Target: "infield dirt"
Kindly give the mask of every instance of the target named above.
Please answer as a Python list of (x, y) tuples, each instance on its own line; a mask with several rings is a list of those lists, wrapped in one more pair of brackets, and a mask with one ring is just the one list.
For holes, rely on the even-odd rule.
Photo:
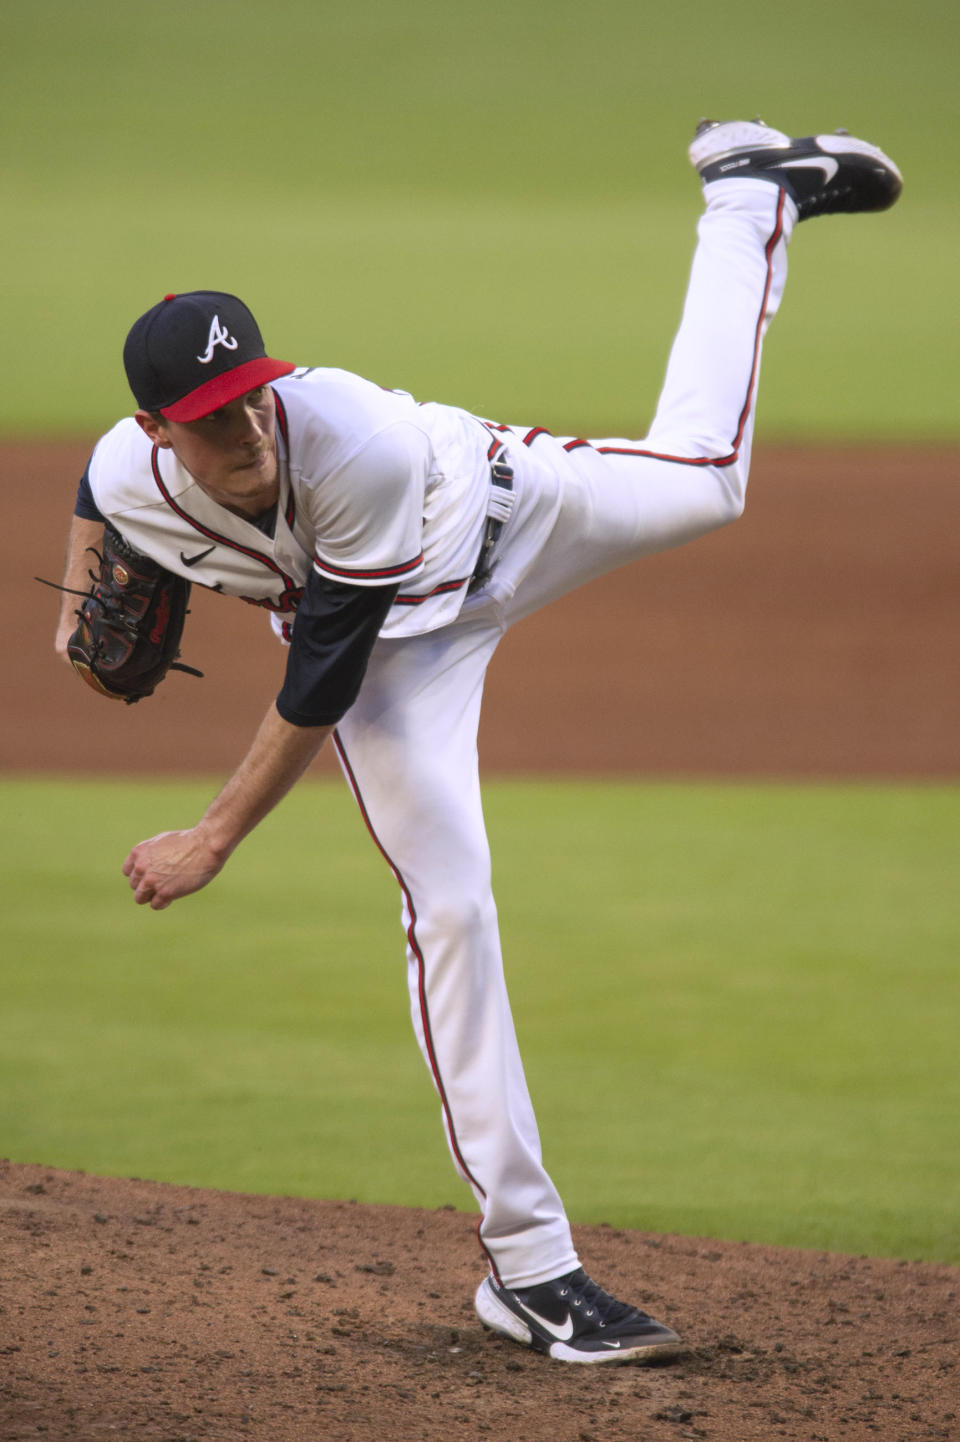
[(680, 1331), (690, 1350), (671, 1364), (577, 1367), (551, 1361), (482, 1331), (471, 1300), (482, 1274), (470, 1215), (224, 1194), (5, 1164), (0, 1181), (0, 1232), (5, 1260), (0, 1322), (0, 1436), (7, 1442), (118, 1437), (155, 1442), (384, 1442), (467, 1442), (478, 1437), (525, 1442), (616, 1442), (705, 1438), (723, 1442), (879, 1442), (957, 1437), (957, 1270), (925, 1264), (872, 1260), (592, 1227), (573, 1229), (587, 1265), (614, 1291), (640, 1301)]
[[(19, 1162), (0, 1166), (0, 1442), (118, 1437), (155, 1442), (318, 1442), (462, 1442), (478, 1436), (522, 1442), (619, 1442), (634, 1438), (764, 1442), (922, 1442), (959, 1436), (957, 1269), (582, 1226), (574, 1230), (586, 1264), (604, 1284), (678, 1328), (690, 1350), (670, 1365), (578, 1368), (551, 1363), (481, 1331), (471, 1299), (482, 1272), (471, 1215), (226, 1194), (81, 1175)], [(746, 517), (730, 530), (587, 587), (508, 635), (490, 672), (480, 751), (486, 772), (955, 779), (960, 769), (960, 674), (956, 665), (960, 454), (956, 450), (764, 450), (757, 451)], [(151, 701), (131, 709), (101, 701), (53, 658), (50, 646), (58, 599), (31, 578), (59, 578), (66, 521), (86, 447), (21, 445), (0, 450), (7, 502), (0, 571), (6, 692), (2, 765), (4, 770), (227, 774), (278, 686), (283, 659), (262, 615), (196, 592), (183, 657), (207, 672), (204, 682), (175, 674)]]
[[(486, 772), (688, 775), (956, 777), (960, 771), (960, 668), (955, 664), (960, 602), (960, 450), (757, 450), (746, 513), (733, 527), (593, 583), (523, 623), (505, 638), (489, 672), (481, 734), (481, 762)], [(174, 672), (151, 699), (132, 708), (105, 701), (80, 685), (70, 668), (52, 662), (51, 641), (59, 598), (32, 578), (60, 579), (66, 527), (87, 446), (7, 445), (0, 449), (7, 520), (0, 536), (0, 598), (7, 623), (0, 631), (4, 676), (11, 678), (0, 765), (4, 769), (161, 773), (169, 769), (227, 775), (279, 687), (284, 658), (263, 612), (194, 588), (182, 657), (207, 673), (202, 681)], [(336, 769), (329, 754), (317, 766)]]

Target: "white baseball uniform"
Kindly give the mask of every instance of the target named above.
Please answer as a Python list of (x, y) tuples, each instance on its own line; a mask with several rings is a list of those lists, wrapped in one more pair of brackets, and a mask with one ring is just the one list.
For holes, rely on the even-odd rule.
[[(275, 628), (298, 649), (295, 615), (311, 575), (332, 586), (397, 588), (334, 738), (341, 763), (367, 824), (401, 887), (413, 1026), (437, 1090), (451, 1154), (480, 1204), (479, 1240), (498, 1279), (508, 1287), (528, 1287), (568, 1272), (578, 1264), (562, 1203), (545, 1169), (506, 994), (479, 785), (476, 739), (485, 671), (500, 638), (516, 620), (613, 567), (704, 534), (738, 516), (744, 503), (762, 338), (781, 298), (795, 205), (780, 188), (762, 181), (727, 179), (708, 186), (686, 302), (653, 425), (645, 440), (560, 438), (536, 427), (502, 426), (441, 405), (424, 405), (339, 370), (302, 369), (276, 382), (281, 494), (271, 530), (227, 511), (205, 496), (170, 450), (155, 449), (133, 419), (122, 421), (98, 443), (87, 472), (95, 508), (136, 546), (187, 578), (269, 609)], [(486, 580), (470, 585), (489, 514), (504, 522)], [(320, 724), (301, 691), (277, 706), (295, 724)], [(491, 461), (505, 461), (513, 471), (513, 490), (491, 486)]]

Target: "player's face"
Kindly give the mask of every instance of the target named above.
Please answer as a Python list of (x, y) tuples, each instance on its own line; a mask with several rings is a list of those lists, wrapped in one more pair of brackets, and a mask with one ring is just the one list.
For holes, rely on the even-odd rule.
[(171, 449), (203, 491), (219, 504), (254, 515), (270, 506), (276, 498), (278, 469), (275, 427), (275, 403), (273, 393), (267, 385), (248, 392), (199, 420), (181, 423), (165, 419), (158, 421), (142, 412), (136, 414), (143, 429), (158, 446)]

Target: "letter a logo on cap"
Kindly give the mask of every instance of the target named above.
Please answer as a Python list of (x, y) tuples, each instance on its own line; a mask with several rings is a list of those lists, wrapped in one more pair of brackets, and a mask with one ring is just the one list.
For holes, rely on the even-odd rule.
[(228, 350), (237, 350), (238, 342), (235, 338), (231, 337), (225, 328), (221, 326), (218, 315), (215, 315), (211, 322), (206, 350), (204, 354), (197, 356), (197, 360), (204, 365), (212, 360), (215, 347), (221, 345)]

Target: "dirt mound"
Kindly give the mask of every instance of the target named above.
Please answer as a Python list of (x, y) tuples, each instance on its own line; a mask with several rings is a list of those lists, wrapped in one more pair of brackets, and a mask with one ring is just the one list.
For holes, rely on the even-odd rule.
[(0, 1436), (2, 1442), (119, 1437), (154, 1442), (384, 1442), (466, 1442), (481, 1437), (524, 1442), (613, 1442), (617, 1439), (828, 1442), (926, 1442), (958, 1436), (957, 1295), (960, 1272), (950, 1268), (588, 1227), (574, 1228), (587, 1267), (611, 1290), (644, 1304), (682, 1333), (690, 1351), (669, 1365), (577, 1367), (554, 1363), (484, 1332), (473, 1313), (472, 1294), (483, 1272), (469, 1214), (222, 1193), (5, 1163), (0, 1168), (0, 1237), (4, 1261), (0, 1316)]

